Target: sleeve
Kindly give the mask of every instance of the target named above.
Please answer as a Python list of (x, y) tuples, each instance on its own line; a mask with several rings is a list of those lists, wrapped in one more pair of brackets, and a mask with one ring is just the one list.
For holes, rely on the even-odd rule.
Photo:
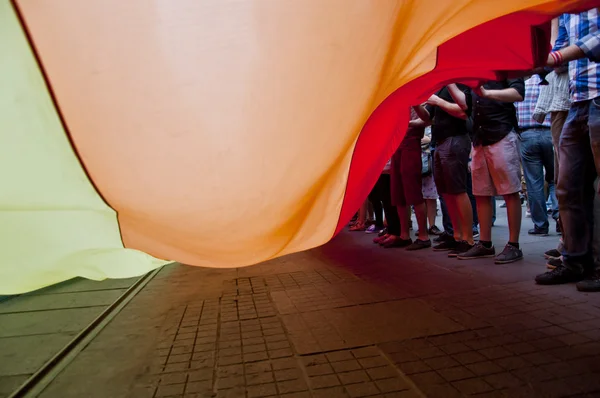
[(577, 41), (576, 45), (583, 51), (587, 58), (594, 62), (600, 62), (600, 32), (596, 32), (587, 35)]
[(525, 98), (525, 87), (524, 78), (519, 78), (515, 79), (511, 79), (507, 80), (508, 87), (506, 88), (512, 88), (516, 90), (520, 94), (523, 99)]
[(565, 13), (559, 17), (558, 28), (558, 35), (553, 48), (552, 51), (556, 51), (561, 49), (567, 46), (569, 40), (568, 33), (566, 27), (566, 22), (567, 24)]

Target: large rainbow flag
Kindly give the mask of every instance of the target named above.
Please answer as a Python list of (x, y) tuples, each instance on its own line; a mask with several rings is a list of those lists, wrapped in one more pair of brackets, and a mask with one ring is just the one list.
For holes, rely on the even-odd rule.
[(2, 195), (0, 201), (0, 295), (26, 292), (77, 276), (95, 279), (127, 277), (142, 274), (170, 260), (203, 267), (243, 266), (321, 245), (337, 234), (368, 194), (383, 166), (403, 137), (410, 105), (417, 104), (447, 82), (496, 78), (501, 71), (526, 70), (543, 63), (549, 49), (549, 21), (559, 14), (598, 6), (600, 1), (561, 0), (0, 0), (0, 118)]

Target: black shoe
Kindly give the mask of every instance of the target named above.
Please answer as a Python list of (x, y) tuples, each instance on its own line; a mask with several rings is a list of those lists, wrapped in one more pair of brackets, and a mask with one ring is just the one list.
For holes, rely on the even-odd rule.
[(388, 231), (387, 228), (382, 229), (380, 232), (379, 230), (378, 237), (381, 237), (387, 234)]
[(585, 292), (600, 292), (600, 270), (594, 273), (590, 276), (582, 281), (578, 282), (576, 285), (578, 291)]
[(544, 236), (548, 236), (549, 232), (548, 229), (541, 229), (537, 227), (535, 227), (527, 232), (529, 233), (527, 234), (531, 235)]
[(454, 240), (453, 236), (448, 233), (445, 230), (441, 235), (434, 239), (433, 243), (440, 243), (445, 242), (449, 240)]
[(433, 247), (433, 251), (449, 251), (453, 250), (457, 247), (458, 243), (453, 237), (451, 240), (444, 241), (437, 245)]
[(562, 262), (561, 258), (552, 258), (548, 260), (546, 265), (548, 269), (555, 269), (555, 268), (563, 266), (563, 262)]
[(412, 251), (428, 248), (432, 246), (431, 241), (429, 239), (425, 241), (418, 239), (416, 239), (412, 244), (405, 248), (407, 249), (405, 250)]
[(584, 279), (584, 275), (573, 271), (565, 266), (560, 266), (551, 271), (536, 276), (535, 281), (537, 284), (544, 285), (553, 285), (570, 283), (574, 282), (578, 282)]
[(435, 225), (434, 225), (429, 228), (428, 233), (430, 235), (440, 236), (442, 233), (442, 231)]
[(467, 252), (461, 253), (457, 256), (458, 259), (463, 260), (468, 260), (480, 258), (486, 258), (495, 257), (495, 249), (493, 245), (491, 248), (486, 248), (483, 244), (477, 243), (469, 250)]
[(550, 250), (549, 250), (544, 253), (544, 257), (547, 259), (558, 259), (561, 257), (561, 253), (556, 249), (552, 249)]
[(496, 256), (495, 264), (506, 264), (514, 262), (523, 259), (523, 255), (522, 251), (518, 248), (510, 244), (507, 244), (502, 252)]
[(472, 234), (473, 232), (473, 239), (477, 239), (480, 235), (479, 230), (477, 229), (473, 229)]
[(450, 251), (448, 254), (448, 257), (456, 257), (461, 254), (467, 252), (473, 248), (474, 246), (465, 241), (459, 241), (455, 249)]

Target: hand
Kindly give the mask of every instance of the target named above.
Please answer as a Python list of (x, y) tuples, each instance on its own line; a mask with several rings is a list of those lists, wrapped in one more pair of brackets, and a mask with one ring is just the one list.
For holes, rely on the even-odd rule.
[(429, 105), (436, 106), (438, 105), (441, 99), (436, 95), (434, 94), (430, 96), (430, 97), (425, 103)]
[(487, 90), (482, 86), (484, 85), (481, 85), (473, 89), (473, 90), (479, 97), (486, 98), (487, 94)]

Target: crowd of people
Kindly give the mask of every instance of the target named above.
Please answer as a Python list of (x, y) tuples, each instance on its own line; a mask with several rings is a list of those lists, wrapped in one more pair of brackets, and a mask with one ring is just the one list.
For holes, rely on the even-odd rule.
[[(524, 198), (533, 224), (528, 234), (546, 236), (553, 228), (561, 237), (556, 247), (546, 251), (548, 271), (536, 276), (536, 284), (552, 285), (576, 282), (577, 289), (583, 291), (600, 291), (600, 276), (593, 248), (594, 232), (594, 202), (597, 196), (596, 180), (600, 172), (600, 66), (599, 10), (595, 8), (578, 14), (564, 14), (553, 21), (552, 49), (546, 69), (528, 77), (485, 82), (473, 89), (458, 83), (446, 85), (423, 104), (410, 108), (411, 116), (405, 137), (384, 169), (371, 193), (350, 227), (351, 231), (363, 231), (379, 234), (373, 241), (385, 248), (404, 248), (410, 251), (430, 248), (461, 260), (493, 258), (496, 264), (514, 263), (525, 256), (519, 244)], [(502, 250), (497, 251), (492, 242), (492, 228), (496, 218), (496, 197), (503, 197), (508, 219), (509, 238)], [(436, 226), (438, 196), (441, 209), (443, 231)], [(415, 240), (411, 238), (413, 211), (417, 222)], [(374, 220), (369, 224), (369, 214), (374, 214)]]

